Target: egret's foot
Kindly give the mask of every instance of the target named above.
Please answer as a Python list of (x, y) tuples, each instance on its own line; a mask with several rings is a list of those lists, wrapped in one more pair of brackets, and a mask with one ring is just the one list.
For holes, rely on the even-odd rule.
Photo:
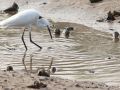
[(41, 45), (40, 47), (39, 45), (39, 50), (37, 51), (41, 51), (42, 49)]
[(40, 50), (42, 50), (42, 48), (43, 47), (39, 46)]

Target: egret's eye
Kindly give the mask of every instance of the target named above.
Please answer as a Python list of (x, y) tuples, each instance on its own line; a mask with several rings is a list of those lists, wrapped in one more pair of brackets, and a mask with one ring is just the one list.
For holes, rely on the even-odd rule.
[(39, 16), (39, 19), (43, 18), (41, 17), (43, 16)]

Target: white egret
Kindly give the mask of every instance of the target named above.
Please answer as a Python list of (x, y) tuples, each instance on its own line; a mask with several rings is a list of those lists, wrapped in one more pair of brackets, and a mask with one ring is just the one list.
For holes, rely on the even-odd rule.
[(7, 19), (0, 22), (0, 27), (3, 28), (14, 28), (23, 27), (24, 29), (22, 36), (22, 40), (24, 45), (26, 49), (27, 52), (27, 47), (24, 41), (24, 33), (26, 28), (30, 29), (29, 30), (29, 32), (30, 42), (34, 44), (40, 48), (41, 49), (43, 48), (37, 44), (36, 43), (32, 41), (31, 35), (32, 25), (34, 25), (38, 27), (47, 27), (48, 30), (51, 38), (52, 40), (52, 36), (51, 31), (49, 25), (49, 21), (47, 20), (43, 17), (41, 15), (39, 12), (33, 9), (27, 9), (29, 10), (22, 11), (12, 16)]

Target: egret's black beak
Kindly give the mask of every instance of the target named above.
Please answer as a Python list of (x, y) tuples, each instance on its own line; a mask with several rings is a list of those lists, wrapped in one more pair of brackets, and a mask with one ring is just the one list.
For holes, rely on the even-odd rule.
[(52, 40), (52, 36), (51, 31), (48, 25), (47, 28), (49, 32), (51, 38)]

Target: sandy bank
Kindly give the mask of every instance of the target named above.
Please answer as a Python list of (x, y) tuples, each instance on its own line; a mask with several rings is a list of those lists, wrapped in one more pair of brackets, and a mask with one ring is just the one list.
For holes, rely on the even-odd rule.
[[(6, 71), (0, 71), (0, 90), (74, 90), (72, 89), (77, 90), (120, 90), (120, 88), (106, 85), (104, 83), (92, 82), (80, 81), (82, 82), (75, 81), (64, 79), (59, 78), (55, 77), (50, 77), (50, 78), (45, 77), (37, 76), (37, 73), (33, 74), (27, 73), (23, 71), (9, 71), (11, 72), (4, 70)], [(42, 84), (42, 85), (39, 87), (32, 88), (34, 84), (35, 81), (37, 81)], [(44, 85), (46, 86), (41, 86)]]

